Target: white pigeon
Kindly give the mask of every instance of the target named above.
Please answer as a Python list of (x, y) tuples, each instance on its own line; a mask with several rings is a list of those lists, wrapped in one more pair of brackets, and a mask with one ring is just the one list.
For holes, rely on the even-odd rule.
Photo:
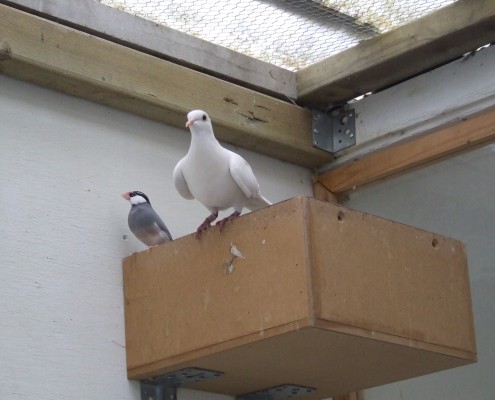
[(221, 146), (215, 138), (210, 118), (207, 113), (201, 110), (195, 110), (188, 113), (186, 126), (191, 130), (191, 143), (188, 153), (178, 163), (173, 172), (174, 184), (181, 196), (187, 199), (198, 199), (211, 213), (197, 229), (196, 238), (200, 237), (202, 232), (206, 231), (217, 218), (220, 210), (234, 208), (234, 212), (227, 217), (217, 222), (221, 231), (226, 222), (237, 218), (245, 207), (251, 210), (255, 210), (272, 204), (261, 195), (258, 182), (249, 164), (239, 155)]

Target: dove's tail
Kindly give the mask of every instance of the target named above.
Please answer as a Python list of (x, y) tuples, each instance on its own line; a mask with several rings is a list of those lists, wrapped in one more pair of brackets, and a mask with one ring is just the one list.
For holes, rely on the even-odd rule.
[(258, 210), (258, 209), (272, 205), (272, 203), (264, 197), (261, 194), (259, 197), (250, 199), (248, 203), (246, 204), (246, 208), (247, 208), (252, 211)]

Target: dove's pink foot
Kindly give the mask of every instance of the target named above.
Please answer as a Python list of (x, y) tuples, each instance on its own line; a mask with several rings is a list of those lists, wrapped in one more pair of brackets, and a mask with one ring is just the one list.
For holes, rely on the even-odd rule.
[(231, 221), (235, 219), (240, 216), (241, 213), (237, 211), (236, 211), (227, 217), (217, 222), (216, 225), (219, 226), (219, 231), (221, 232), (225, 224), (229, 221)]
[(196, 235), (195, 234), (196, 239), (200, 239), (201, 234), (211, 227), (211, 223), (218, 217), (218, 213), (214, 213), (207, 217), (201, 225), (197, 228)]

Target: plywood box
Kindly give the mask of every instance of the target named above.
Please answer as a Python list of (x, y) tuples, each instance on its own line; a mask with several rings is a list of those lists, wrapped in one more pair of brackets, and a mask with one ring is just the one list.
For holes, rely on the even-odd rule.
[(129, 379), (141, 379), (164, 374), (188, 367), (196, 367), (225, 372), (222, 377), (201, 382), (191, 388), (233, 395), (238, 395), (283, 384), (294, 384), (317, 388), (303, 399), (320, 399), (476, 362), (476, 350), (465, 248), (459, 241), (332, 204), (301, 196), (246, 215), (227, 225), (221, 233), (215, 228), (211, 229), (198, 241), (191, 235), (125, 258), (124, 270), (127, 364)]

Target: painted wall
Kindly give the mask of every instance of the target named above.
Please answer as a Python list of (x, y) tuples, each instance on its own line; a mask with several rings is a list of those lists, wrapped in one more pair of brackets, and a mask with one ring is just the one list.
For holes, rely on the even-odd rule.
[(438, 400), (493, 399), (495, 391), (495, 260), (494, 252), (495, 232), (495, 144), (493, 144), (386, 182), (351, 194), (347, 206), (458, 239), (464, 242), (467, 248), (479, 363), (364, 391), (365, 400)]
[[(171, 177), (173, 168), (189, 147), (189, 132), (185, 129), (176, 129), (96, 104), (38, 87), (0, 75), (0, 232), (1, 240), (0, 265), (0, 399), (28, 400), (93, 399), (135, 400), (139, 398), (138, 385), (126, 379), (121, 259), (132, 252), (146, 248), (129, 233), (126, 216), (130, 207), (119, 195), (125, 191), (140, 190), (148, 194), (154, 207), (165, 221), (175, 238), (192, 233), (209, 213), (200, 203), (183, 199), (176, 193)], [(298, 195), (312, 195), (310, 170), (237, 149), (249, 161), (258, 177), (263, 195), (275, 202)], [(219, 399), (227, 397), (182, 390), (179, 395), (180, 400)]]
[[(182, 199), (173, 188), (170, 172), (187, 149), (190, 140), (188, 130), (173, 128), (79, 99), (44, 89), (0, 75), (0, 234), (2, 238), (0, 257), (0, 399), (28, 400), (91, 399), (137, 400), (139, 386), (126, 380), (125, 363), (121, 259), (128, 254), (146, 248), (129, 233), (126, 220), (129, 206), (119, 195), (125, 191), (138, 189), (146, 192), (176, 238), (193, 231), (209, 212), (198, 203)], [(479, 358), (477, 364), (365, 391), (365, 400), (437, 400), (491, 399), (495, 390), (493, 371), (495, 367), (495, 264), (492, 249), (495, 236), (495, 146), (486, 147), (352, 194), (347, 206), (460, 239), (467, 243)], [(311, 174), (308, 170), (242, 150), (237, 149), (252, 165), (260, 181), (262, 193), (274, 202), (302, 194), (311, 195)], [(221, 400), (229, 396), (209, 395), (184, 389), (179, 392), (179, 400)], [(383, 92), (364, 101), (361, 112), (386, 96)], [(481, 69), (482, 58), (465, 61)], [(400, 85), (415, 87), (420, 77)]]

